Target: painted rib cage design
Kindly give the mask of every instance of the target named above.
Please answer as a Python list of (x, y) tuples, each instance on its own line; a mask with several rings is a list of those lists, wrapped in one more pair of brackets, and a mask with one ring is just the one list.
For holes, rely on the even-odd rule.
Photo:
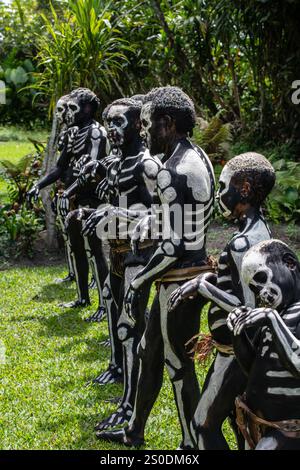
[[(242, 231), (233, 236), (220, 256), (218, 266), (217, 287), (224, 292), (236, 296), (243, 305), (246, 302), (254, 306), (254, 296), (242, 280), (241, 275), (240, 268), (244, 255), (251, 246), (255, 245), (257, 241), (270, 239), (270, 232), (265, 220), (259, 213), (254, 217), (248, 219)], [(228, 311), (222, 309), (215, 304), (210, 307), (208, 317), (209, 323), (209, 327), (213, 336), (218, 332), (218, 342), (225, 342), (222, 344), (227, 344), (229, 335), (227, 324)]]

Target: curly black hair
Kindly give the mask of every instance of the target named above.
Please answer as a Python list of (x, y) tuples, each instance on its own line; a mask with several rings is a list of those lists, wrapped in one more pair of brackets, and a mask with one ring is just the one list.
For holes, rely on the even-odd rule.
[(196, 116), (194, 104), (187, 94), (183, 92), (183, 90), (178, 87), (172, 86), (153, 88), (146, 96), (144, 103), (151, 102), (152, 115), (156, 118), (168, 114), (174, 119), (177, 131), (191, 136), (196, 123)]
[(67, 102), (69, 100), (70, 96), (70, 94), (67, 94), (62, 96), (57, 100), (56, 104), (57, 106), (58, 102), (62, 101), (63, 102)]
[(100, 101), (99, 99), (94, 92), (87, 88), (79, 87), (79, 88), (72, 90), (69, 96), (77, 100), (80, 106), (84, 106), (86, 104), (90, 104), (91, 106), (91, 111), (93, 116), (95, 115), (100, 106)]
[(133, 95), (129, 98), (134, 100), (137, 101), (141, 101), (139, 102), (144, 103), (145, 99), (145, 96), (147, 95), (143, 94), (137, 94)]
[(299, 275), (300, 273), (300, 263), (298, 258), (296, 254), (287, 244), (282, 241), (278, 239), (271, 239), (258, 243), (256, 246), (256, 250), (259, 250), (260, 253), (267, 255), (267, 259), (273, 262), (281, 263), (284, 259), (287, 264), (289, 259), (295, 263)]
[(250, 183), (251, 187), (250, 193), (247, 199), (247, 201), (254, 205), (258, 206), (262, 204), (273, 188), (276, 180), (275, 170), (269, 161), (261, 154), (253, 152), (248, 152), (236, 156), (227, 162), (226, 166), (230, 169), (233, 174), (232, 177), (234, 183), (241, 184), (246, 181)]
[(125, 106), (129, 108), (128, 112), (130, 116), (134, 119), (139, 119), (140, 117), (141, 110), (142, 106), (142, 101), (140, 100), (136, 100), (132, 98), (121, 98), (114, 101), (107, 106), (106, 107), (103, 112), (102, 115), (103, 120), (106, 120), (108, 113), (112, 106)]

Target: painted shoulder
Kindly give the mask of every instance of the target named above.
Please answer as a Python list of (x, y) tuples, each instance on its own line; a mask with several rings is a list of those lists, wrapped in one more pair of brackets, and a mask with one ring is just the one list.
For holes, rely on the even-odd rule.
[(187, 185), (191, 190), (196, 201), (206, 202), (208, 200), (213, 196), (214, 188), (214, 174), (211, 165), (207, 156), (204, 156), (198, 152), (194, 146), (187, 149), (177, 165), (176, 170), (179, 175), (184, 175), (187, 179)]
[(160, 161), (157, 157), (152, 157), (150, 154), (148, 149), (146, 149), (141, 159), (140, 164), (139, 166), (141, 171), (145, 174), (147, 178), (149, 178), (153, 180), (156, 179), (159, 171), (162, 167), (162, 163)]
[(237, 234), (231, 239), (230, 244), (230, 249), (237, 252), (245, 252), (253, 246), (262, 241), (271, 239), (271, 234), (267, 224), (263, 217), (261, 216), (253, 221), (249, 221), (246, 225), (245, 229)]
[(97, 139), (107, 137), (107, 135), (106, 131), (104, 127), (100, 125), (100, 123), (94, 120), (91, 126), (91, 137), (96, 140)]
[(215, 186), (215, 180), (214, 169), (210, 159), (206, 153), (202, 148), (195, 144), (191, 144), (196, 153), (197, 153), (205, 164), (213, 180)]

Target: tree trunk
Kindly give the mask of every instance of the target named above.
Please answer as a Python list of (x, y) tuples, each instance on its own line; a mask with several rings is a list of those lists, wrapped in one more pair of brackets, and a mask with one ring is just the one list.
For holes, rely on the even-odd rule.
[[(51, 251), (57, 250), (58, 246), (57, 235), (56, 222), (56, 218), (51, 208), (51, 199), (50, 195), (51, 191), (51, 186), (41, 189), (41, 197), (42, 201), (45, 211), (45, 218), (47, 234), (46, 238), (47, 248)], [(46, 150), (45, 158), (43, 164), (43, 174), (48, 173), (55, 165), (56, 161), (56, 157), (58, 138), (58, 134), (56, 114), (54, 112), (53, 116), (51, 133), (49, 138)]]
[(238, 117), (238, 118), (243, 128), (243, 124), (241, 108), (240, 96), (238, 86), (238, 80), (233, 57), (232, 57), (230, 49), (230, 45), (228, 43), (228, 50), (227, 48), (228, 54), (228, 63), (231, 74), (233, 86), (233, 92), (235, 104), (237, 109)]

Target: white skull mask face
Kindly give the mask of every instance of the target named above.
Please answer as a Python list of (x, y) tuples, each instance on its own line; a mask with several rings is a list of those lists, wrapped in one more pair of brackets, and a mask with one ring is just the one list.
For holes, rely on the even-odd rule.
[[(276, 309), (283, 302), (283, 296), (281, 288), (273, 282), (273, 272), (267, 264), (268, 255), (261, 252), (261, 243), (249, 249), (249, 251), (244, 256), (242, 264), (242, 270), (241, 274), (244, 281), (254, 293), (257, 299), (258, 307), (268, 307)], [(268, 242), (263, 242), (264, 244)]]
[(144, 105), (143, 106), (141, 112), (141, 129), (140, 134), (141, 136), (144, 140), (148, 148), (150, 148), (151, 144), (151, 135), (150, 130), (152, 126), (151, 115), (152, 114), (151, 109), (152, 104), (153, 103), (149, 102)]
[(55, 112), (59, 125), (63, 124), (65, 122), (67, 109), (67, 103), (66, 99), (62, 98), (60, 98), (57, 103), (56, 107)]
[(111, 144), (115, 146), (120, 146), (124, 144), (125, 138), (125, 133), (128, 126), (128, 119), (126, 115), (129, 109), (127, 106), (121, 105), (113, 105), (109, 110), (105, 121), (105, 125), (107, 132), (108, 138)]
[(76, 116), (80, 111), (80, 107), (77, 102), (73, 100), (69, 100), (67, 103), (66, 122), (68, 126), (73, 126), (76, 120)]

